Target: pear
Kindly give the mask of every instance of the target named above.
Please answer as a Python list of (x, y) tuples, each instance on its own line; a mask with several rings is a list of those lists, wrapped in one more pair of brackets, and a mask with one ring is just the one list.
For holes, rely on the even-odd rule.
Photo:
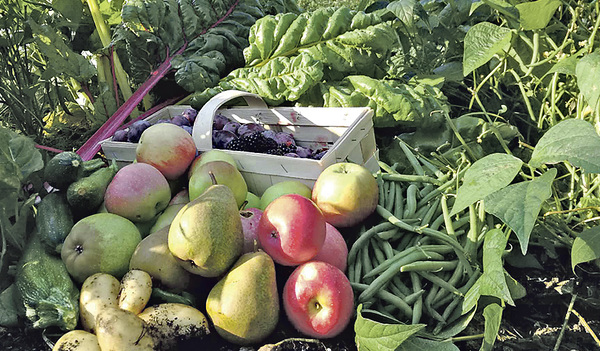
[(244, 239), (241, 220), (236, 200), (230, 188), (224, 185), (213, 184), (209, 187), (199, 196), (184, 206), (174, 218), (169, 228), (168, 239), (168, 247), (172, 254), (187, 271), (206, 277), (216, 277), (225, 273), (242, 253)]
[(262, 340), (272, 333), (278, 323), (280, 307), (274, 262), (269, 255), (262, 251), (243, 254), (227, 274), (211, 289), (206, 301), (206, 310), (218, 334), (227, 341), (240, 345), (254, 344)]
[(169, 227), (167, 226), (149, 235), (140, 242), (136, 248), (130, 260), (129, 269), (137, 269), (142, 270), (150, 274), (155, 281), (159, 281), (163, 286), (176, 291), (181, 291), (187, 289), (190, 283), (192, 274), (183, 268), (175, 257), (171, 253), (168, 247), (168, 237)]

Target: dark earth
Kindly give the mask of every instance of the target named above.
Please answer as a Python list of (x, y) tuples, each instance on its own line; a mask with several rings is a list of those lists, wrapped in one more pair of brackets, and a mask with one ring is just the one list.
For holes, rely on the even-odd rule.
[[(516, 306), (507, 306), (504, 311), (498, 339), (493, 350), (511, 351), (524, 350), (600, 350), (600, 341), (597, 336), (600, 332), (600, 275), (598, 267), (591, 265), (578, 267), (575, 275), (571, 270), (567, 251), (556, 250), (557, 258), (550, 258), (542, 248), (531, 247), (529, 251), (536, 262), (523, 266), (523, 260), (515, 261), (508, 258), (506, 267), (510, 274), (526, 288), (528, 296), (516, 301)], [(263, 344), (277, 344), (270, 351), (292, 350), (297, 351), (343, 351), (356, 350), (352, 321), (341, 335), (335, 338), (321, 341), (307, 338), (293, 329), (281, 310), (281, 317), (275, 332)], [(61, 334), (59, 330), (33, 330), (0, 328), (0, 351), (50, 351), (52, 343), (56, 341)], [(181, 342), (178, 349), (182, 351), (201, 350), (222, 350), (257, 351), (264, 345), (254, 345), (250, 347), (242, 347), (227, 343), (214, 332), (203, 338)], [(483, 319), (480, 313), (460, 336), (477, 336), (483, 332)], [(481, 343), (481, 336), (468, 341), (459, 341), (455, 343), (460, 350), (479, 350)], [(193, 290), (198, 301), (204, 301), (211, 284), (204, 283)], [(278, 284), (281, 292), (286, 277), (291, 273), (291, 268), (278, 266)], [(573, 301), (573, 305), (565, 324), (565, 318)], [(197, 305), (202, 310), (202, 302)]]

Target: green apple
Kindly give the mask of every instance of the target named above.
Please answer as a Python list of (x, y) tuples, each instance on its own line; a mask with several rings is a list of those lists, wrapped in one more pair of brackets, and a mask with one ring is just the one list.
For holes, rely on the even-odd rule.
[(305, 197), (309, 199), (311, 198), (312, 191), (310, 187), (302, 182), (298, 181), (290, 180), (292, 181), (283, 181), (272, 185), (265, 190), (261, 197), (260, 207), (259, 208), (263, 210), (274, 200), (282, 195), (289, 194), (297, 194)]
[(189, 181), (189, 197), (190, 201), (193, 200), (199, 196), (209, 187), (214, 184), (210, 176), (209, 172), (214, 175), (217, 184), (224, 185), (231, 189), (235, 197), (238, 208), (240, 208), (246, 198), (248, 189), (245, 180), (240, 172), (233, 166), (229, 163), (224, 161), (212, 161), (204, 164), (194, 171)]
[(69, 273), (77, 282), (81, 283), (88, 277), (96, 273), (106, 273), (114, 276), (119, 280), (128, 270), (132, 254), (142, 238), (138, 229), (130, 220), (112, 213), (98, 213), (83, 218), (74, 225), (65, 240), (61, 252), (61, 257)]
[(321, 172), (317, 178), (312, 191), (312, 199), (322, 211), (325, 217), (326, 221), (336, 227), (350, 227), (362, 221), (374, 211), (378, 203), (379, 193), (377, 182), (369, 170), (363, 166), (355, 163), (342, 162), (331, 165)]
[(203, 152), (196, 157), (192, 163), (188, 172), (188, 178), (191, 177), (195, 170), (199, 168), (204, 164), (213, 161), (224, 161), (229, 163), (237, 168), (237, 164), (234, 158), (229, 154), (224, 151), (215, 149)]
[(260, 197), (249, 191), (248, 192), (246, 198), (247, 203), (245, 207), (246, 208), (260, 208)]

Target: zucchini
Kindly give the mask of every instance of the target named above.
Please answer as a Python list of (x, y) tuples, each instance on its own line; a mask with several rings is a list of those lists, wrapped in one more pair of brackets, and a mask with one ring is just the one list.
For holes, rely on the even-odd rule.
[(44, 172), (44, 180), (53, 187), (60, 189), (65, 189), (72, 183), (78, 179), (81, 166), (83, 162), (82, 158), (77, 153), (69, 151), (65, 151), (58, 154), (51, 158), (46, 165)]
[(53, 326), (59, 327), (63, 330), (72, 330), (76, 327), (79, 316), (79, 292), (61, 259), (50, 255), (45, 251), (38, 236), (34, 235), (29, 241), (18, 265), (15, 280), (17, 292), (16, 301), (18, 306), (24, 310), (27, 323), (35, 329), (41, 329)]
[(66, 237), (69, 233), (74, 224), (74, 220), (65, 193), (54, 192), (47, 195), (43, 198), (38, 208), (36, 218), (36, 223), (40, 240), (48, 253), (60, 255), (62, 245)]
[(111, 166), (102, 168), (99, 169), (87, 177), (82, 178), (71, 184), (67, 190), (67, 200), (72, 210), (80, 214), (87, 215), (96, 212), (103, 202), (106, 189), (118, 170), (118, 168), (114, 162)]

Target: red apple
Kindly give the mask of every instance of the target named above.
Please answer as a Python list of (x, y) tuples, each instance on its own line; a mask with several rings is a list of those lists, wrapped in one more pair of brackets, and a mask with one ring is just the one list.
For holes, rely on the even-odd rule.
[(322, 211), (327, 222), (337, 227), (350, 227), (362, 221), (372, 213), (374, 212), (378, 203), (379, 192), (376, 180), (368, 169), (361, 165), (347, 162), (336, 163), (323, 170), (316, 180), (312, 192), (312, 199)]
[(331, 264), (320, 261), (311, 261), (297, 267), (292, 273), (285, 284), (282, 297), (285, 312), (292, 325), (302, 333), (312, 337), (322, 339), (335, 337), (344, 330), (350, 321), (354, 311), (354, 296), (352, 288), (348, 279), (343, 272)]
[(320, 251), (312, 260), (315, 261), (323, 261), (332, 264), (343, 272), (345, 272), (347, 264), (348, 248), (346, 242), (341, 234), (334, 226), (329, 223), (326, 223), (326, 235), (324, 243)]
[(248, 209), (241, 210), (240, 213), (242, 223), (242, 227), (244, 235), (244, 243), (242, 253), (247, 253), (256, 251), (260, 247), (258, 242), (258, 238), (257, 234), (258, 224), (263, 213), (262, 209), (254, 208), (246, 208)]
[(134, 222), (145, 222), (151, 220), (159, 213), (166, 208), (171, 198), (171, 191), (168, 183), (163, 174), (154, 167), (145, 163), (134, 163), (125, 166), (119, 170), (109, 184), (105, 193), (104, 202), (107, 211), (124, 217)]
[(136, 160), (140, 163), (147, 163), (155, 167), (169, 180), (173, 180), (177, 179), (186, 172), (196, 155), (196, 147), (192, 136), (184, 129), (176, 125), (169, 123), (159, 123), (149, 127), (142, 133), (136, 149)]
[(296, 194), (285, 194), (272, 201), (264, 211), (258, 225), (258, 236), (261, 248), (272, 257), (274, 261), (282, 265), (293, 266), (306, 262), (315, 257), (321, 248), (325, 240), (326, 226), (324, 216), (317, 206), (309, 198)]

